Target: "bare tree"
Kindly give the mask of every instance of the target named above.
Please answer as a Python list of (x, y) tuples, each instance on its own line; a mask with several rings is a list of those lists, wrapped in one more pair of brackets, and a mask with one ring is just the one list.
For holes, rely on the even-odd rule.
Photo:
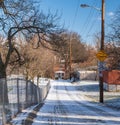
[(113, 69), (120, 69), (120, 22), (119, 24), (120, 20), (120, 6), (116, 12), (115, 17), (113, 20), (111, 26), (110, 24), (111, 31), (110, 29), (110, 33), (107, 34), (107, 39), (106, 50), (108, 54), (108, 57), (107, 62), (108, 68)]
[(116, 46), (112, 43), (108, 43), (105, 47), (106, 51), (108, 55), (108, 57), (106, 61), (107, 67), (109, 70), (120, 69), (120, 47)]
[[(61, 30), (59, 29), (57, 24), (56, 21), (58, 19), (57, 14), (52, 15), (51, 13), (50, 13), (46, 15), (41, 12), (38, 10), (36, 5), (37, 5), (35, 0), (28, 0), (30, 1), (22, 0), (4, 0), (0, 1), (1, 12), (0, 15), (0, 29), (7, 40), (7, 52), (4, 60), (2, 57), (2, 53), (0, 53), (0, 78), (6, 78), (6, 70), (10, 61), (11, 56), (13, 53), (14, 51), (17, 55), (17, 60), (18, 62), (21, 58), (18, 50), (14, 44), (14, 39), (18, 37), (18, 32), (21, 36), (21, 37), (27, 41), (31, 41), (29, 40), (35, 35), (37, 35), (38, 39), (36, 46), (37, 47), (38, 47), (40, 42), (41, 42), (41, 34), (45, 36), (44, 39), (44, 40), (48, 41), (50, 36), (55, 33), (61, 32)], [(0, 90), (2, 93), (2, 88), (3, 88), (2, 84), (0, 84)], [(2, 98), (3, 95), (0, 95), (1, 96), (0, 100), (1, 102), (3, 101)], [(7, 84), (4, 88), (7, 90)], [(7, 97), (7, 92), (6, 93), (6, 99)], [(15, 42), (17, 42), (16, 40)]]
[(120, 46), (120, 22), (119, 24), (120, 20), (120, 6), (116, 12), (115, 16), (112, 21), (112, 22), (109, 26), (109, 28), (111, 28), (110, 32), (107, 34), (107, 37), (109, 42), (113, 42), (114, 44), (115, 45)]
[[(50, 69), (53, 69), (53, 56), (52, 51), (51, 51), (48, 49), (44, 48), (41, 46), (37, 49), (33, 49), (31, 44), (27, 45), (23, 45), (22, 50), (22, 57), (24, 61), (23, 63), (24, 63), (22, 67), (25, 67), (22, 69), (27, 69), (23, 71), (25, 72), (24, 73), (27, 77), (28, 78), (32, 80), (35, 77), (45, 77), (45, 73)], [(27, 49), (27, 53), (26, 51)]]
[(80, 35), (76, 34), (78, 33), (73, 33), (70, 35), (71, 39), (70, 37), (71, 42), (72, 56), (72, 61), (75, 63), (83, 62), (87, 60), (89, 55), (88, 50), (87, 52), (87, 47), (85, 43), (83, 43), (81, 38)]
[[(72, 32), (66, 32), (62, 34), (61, 37), (63, 37), (64, 48), (62, 45), (61, 48), (60, 53), (62, 57), (67, 58), (69, 59), (70, 55), (70, 43), (71, 45), (71, 49), (72, 53), (71, 51), (72, 61), (73, 63), (77, 62), (81, 62), (85, 61), (88, 57), (88, 55), (86, 45), (87, 44), (83, 43), (81, 38), (80, 35), (76, 34), (78, 33)], [(67, 55), (69, 56), (66, 56)]]

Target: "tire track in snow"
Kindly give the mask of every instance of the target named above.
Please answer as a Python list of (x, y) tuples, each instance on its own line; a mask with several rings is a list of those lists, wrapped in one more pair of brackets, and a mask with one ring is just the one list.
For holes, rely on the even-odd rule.
[[(59, 118), (59, 115), (67, 115), (66, 112), (67, 110), (60, 100), (58, 91), (57, 91), (59, 88), (60, 87), (56, 85), (56, 91), (55, 89), (56, 94), (56, 98), (57, 98), (58, 105), (56, 105), (54, 111), (55, 109), (55, 114), (58, 115), (58, 118)], [(60, 123), (60, 125), (63, 125), (61, 120), (60, 119), (57, 119), (57, 121), (55, 121)], [(66, 118), (67, 120), (67, 117)], [(56, 125), (57, 125), (58, 124), (56, 124)]]

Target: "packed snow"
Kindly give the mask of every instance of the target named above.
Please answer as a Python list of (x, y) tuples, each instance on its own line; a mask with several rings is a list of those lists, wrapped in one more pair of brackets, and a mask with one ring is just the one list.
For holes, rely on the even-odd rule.
[[(97, 102), (94, 102), (88, 99), (89, 98), (85, 96), (83, 92), (77, 89), (77, 85), (76, 85), (64, 80), (60, 80), (56, 81), (51, 81), (51, 87), (47, 97), (45, 101), (44, 100), (44, 104), (36, 114), (36, 116), (34, 119), (30, 119), (30, 118), (27, 120), (32, 120), (32, 125), (120, 125), (120, 113), (115, 110), (111, 108), (106, 107), (104, 104), (101, 104)], [(13, 125), (23, 125), (24, 123), (19, 121), (21, 118), (23, 121), (23, 116), (21, 112), (21, 115), (20, 115), (13, 120)], [(30, 111), (29, 109), (28, 113)], [(25, 113), (26, 112), (22, 113), (25, 114)]]

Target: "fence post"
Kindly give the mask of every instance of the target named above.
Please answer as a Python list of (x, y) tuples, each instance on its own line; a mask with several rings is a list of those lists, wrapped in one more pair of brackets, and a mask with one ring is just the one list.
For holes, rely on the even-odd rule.
[(2, 79), (1, 82), (2, 82), (3, 90), (3, 102), (2, 106), (3, 104), (2, 115), (2, 119), (3, 125), (7, 124), (6, 123), (6, 119), (5, 108), (5, 102), (4, 93), (5, 95), (4, 89), (6, 80), (4, 79)]
[(26, 78), (26, 92), (25, 99), (26, 97), (25, 101), (26, 99), (26, 104), (28, 107), (28, 80)]
[(37, 77), (37, 101), (39, 104), (40, 100), (40, 93), (39, 90), (40, 92), (39, 83), (39, 77)]
[(29, 81), (30, 86), (31, 90), (30, 92), (31, 98), (31, 105), (33, 103), (32, 99), (33, 101), (33, 84), (32, 86), (31, 81)]
[(20, 101), (19, 98), (19, 78), (17, 78), (17, 101), (18, 109), (18, 113), (20, 111), (19, 106)]

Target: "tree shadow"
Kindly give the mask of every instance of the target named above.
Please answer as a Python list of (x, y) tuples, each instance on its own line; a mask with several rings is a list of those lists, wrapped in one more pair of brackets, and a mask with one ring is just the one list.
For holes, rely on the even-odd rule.
[[(120, 120), (115, 120), (114, 118), (118, 116), (114, 116), (114, 112), (109, 111), (107, 112), (103, 111), (105, 110), (99, 107), (93, 107), (92, 105), (86, 104), (84, 102), (77, 104), (79, 103), (73, 103), (73, 101), (65, 101), (65, 100), (61, 103), (57, 103), (57, 101), (48, 101), (44, 107), (44, 104), (42, 110), (39, 110), (39, 113), (36, 113), (36, 110), (33, 111), (31, 115), (31, 116), (35, 116), (34, 115), (38, 118), (35, 120), (35, 118), (33, 123), (36, 125), (54, 125), (52, 124), (59, 125), (59, 124), (66, 125), (73, 125), (71, 124), (77, 125), (81, 124), (85, 125), (100, 124), (107, 124), (111, 125), (115, 124), (118, 125), (120, 124)], [(31, 125), (31, 119), (33, 122), (33, 120), (30, 116), (27, 120), (23, 125)], [(113, 119), (109, 117), (114, 117)], [(103, 119), (101, 118), (104, 117)]]
[(55, 84), (54, 89), (59, 90), (66, 90), (67, 88), (67, 91), (81, 91), (94, 92), (99, 92), (99, 85), (94, 84), (88, 85), (82, 85), (84, 84), (75, 86), (75, 89), (73, 89), (73, 85), (65, 86), (66, 85), (61, 86), (63, 85), (56, 85)]

